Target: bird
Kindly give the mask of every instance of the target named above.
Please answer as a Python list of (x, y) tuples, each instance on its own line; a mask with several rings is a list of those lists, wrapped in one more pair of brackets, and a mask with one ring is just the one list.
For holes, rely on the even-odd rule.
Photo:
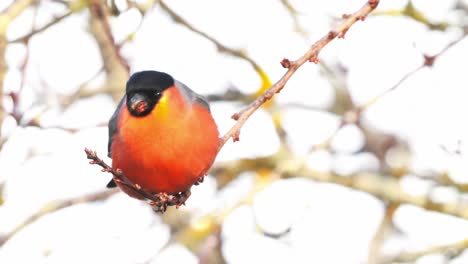
[[(131, 187), (114, 178), (107, 184), (107, 188), (118, 187), (130, 197), (143, 200), (146, 198), (136, 189), (140, 189), (149, 194), (163, 194), (178, 198), (177, 205), (184, 204), (190, 195), (190, 190), (193, 185), (201, 182), (214, 162), (220, 147), (219, 132), (215, 121), (212, 116), (209, 104), (205, 98), (168, 74), (163, 72), (149, 70), (134, 73), (127, 82), (125, 93), (108, 123), (109, 138), (108, 143), (108, 155), (112, 160), (112, 168), (120, 171), (136, 188)], [(163, 203), (161, 210), (166, 210)]]

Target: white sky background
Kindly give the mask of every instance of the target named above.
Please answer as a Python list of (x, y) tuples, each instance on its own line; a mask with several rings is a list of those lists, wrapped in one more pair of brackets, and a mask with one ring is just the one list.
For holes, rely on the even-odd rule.
[[(368, 195), (329, 184), (318, 184), (302, 178), (277, 182), (260, 193), (252, 206), (240, 206), (225, 221), (222, 232), (224, 256), (229, 263), (360, 263), (366, 258), (368, 244), (381, 220), (383, 207), (380, 201)], [(75, 206), (45, 217), (26, 228), (0, 249), (0, 263), (197, 263), (196, 257), (180, 244), (168, 244), (169, 228), (144, 204), (119, 194), (104, 202)], [(462, 153), (468, 151), (467, 98), (468, 40), (465, 39), (439, 58), (433, 68), (420, 71), (366, 112), (366, 118), (377, 127), (407, 139), (414, 153), (412, 168), (423, 170), (449, 170), (457, 181), (468, 182), (467, 157), (447, 155), (439, 145), (454, 149), (460, 140)], [(107, 128), (87, 128), (75, 134), (53, 129), (19, 128), (10, 118), (2, 125), (9, 138), (0, 155), (0, 183), (5, 183), (5, 204), (0, 207), (0, 233), (7, 232), (29, 215), (51, 200), (76, 196), (102, 189), (109, 180), (97, 168), (87, 165), (83, 147), (95, 148), (103, 158), (107, 145)], [(186, 1), (165, 1), (189, 22), (228, 46), (243, 49), (266, 70), (272, 81), (278, 80), (285, 71), (279, 63), (283, 57), (294, 59), (303, 54), (312, 43), (329, 31), (335, 18), (358, 9), (366, 1), (352, 0), (319, 1), (296, 0), (291, 2), (300, 13), (300, 24), (308, 33), (306, 39), (294, 31), (292, 21), (279, 1), (263, 0), (220, 1), (212, 0)], [(31, 46), (21, 109), (49, 107), (42, 124), (72, 127), (89, 127), (108, 120), (115, 106), (111, 98), (103, 95), (79, 101), (62, 112), (53, 94), (72, 94), (83, 81), (92, 77), (102, 66), (96, 44), (87, 31), (88, 12), (83, 11), (31, 39)], [(391, 86), (405, 74), (422, 63), (421, 53), (434, 54), (461, 35), (458, 31), (435, 32), (410, 19), (380, 16), (356, 23), (343, 40), (337, 39), (323, 50), (319, 58), (327, 62), (339, 62), (349, 71), (347, 82), (356, 103), (364, 103)], [(148, 69), (166, 71), (202, 94), (221, 92), (232, 85), (248, 93), (258, 90), (261, 81), (246, 62), (217, 52), (213, 44), (172, 21), (158, 7), (145, 18), (133, 42), (125, 45), (122, 51), (133, 72)], [(386, 250), (392, 252), (401, 248), (416, 249), (466, 238), (468, 222), (405, 206), (395, 216), (396, 225), (408, 235), (389, 244)], [(303, 155), (314, 143), (322, 142), (338, 124), (338, 117), (318, 111), (289, 108), (285, 111), (284, 124), (294, 151)], [(272, 154), (280, 145), (268, 114), (259, 109), (243, 128), (240, 142), (226, 145), (217, 160), (224, 160)], [(333, 101), (333, 90), (315, 64), (305, 64), (276, 98), (280, 106), (293, 102), (323, 108)], [(252, 185), (252, 175), (243, 175), (227, 189), (217, 193), (215, 180), (210, 178), (197, 188), (184, 209), (200, 214), (225, 207), (243, 195)], [(337, 145), (347, 151), (339, 157), (317, 152), (309, 161), (309, 165), (320, 170), (335, 169), (348, 172), (376, 163), (372, 158), (349, 154), (362, 146), (362, 135), (351, 128), (343, 132)], [(457, 23), (460, 18), (451, 9), (455, 1), (419, 1), (412, 1), (432, 22), (447, 21)], [(8, 47), (7, 61), (10, 68), (5, 80), (5, 92), (17, 90), (21, 81), (20, 66), (26, 51), (24, 45), (16, 44)], [(136, 10), (129, 10), (110, 22), (117, 41), (136, 28), (141, 18)], [(222, 134), (234, 123), (229, 117), (243, 106), (222, 103), (212, 104), (212, 111)], [(29, 10), (11, 26), (8, 36), (11, 40), (30, 31), (33, 12)], [(44, 1), (37, 23), (44, 23), (63, 10), (62, 6)], [(280, 232), (292, 226), (290, 234), (279, 241), (259, 234), (257, 225), (267, 232)], [(409, 178), (405, 183), (412, 191), (423, 193), (429, 188), (416, 179)], [(378, 10), (400, 9), (407, 1), (381, 1)], [(455, 195), (449, 190), (440, 190), (439, 199), (451, 199)], [(292, 204), (280, 198), (289, 195), (299, 202)], [(417, 263), (436, 263), (434, 259), (426, 258)], [(462, 255), (457, 261), (464, 263), (468, 257)], [(11, 2), (2, 0), (0, 9)]]

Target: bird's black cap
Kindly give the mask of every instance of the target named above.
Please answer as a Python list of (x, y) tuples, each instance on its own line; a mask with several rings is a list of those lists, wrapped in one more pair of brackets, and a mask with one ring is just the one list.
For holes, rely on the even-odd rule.
[(137, 72), (132, 75), (127, 82), (126, 87), (126, 94), (133, 92), (142, 91), (149, 91), (147, 90), (161, 92), (170, 87), (174, 85), (174, 81), (173, 77), (168, 74), (163, 72), (153, 71), (140, 71), (142, 72)]

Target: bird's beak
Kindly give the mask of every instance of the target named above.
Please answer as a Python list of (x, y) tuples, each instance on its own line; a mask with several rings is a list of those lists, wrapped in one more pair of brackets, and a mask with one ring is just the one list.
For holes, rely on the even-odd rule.
[(149, 106), (144, 95), (137, 93), (131, 97), (129, 101), (129, 105), (130, 109), (134, 111), (136, 113), (141, 113), (147, 110)]

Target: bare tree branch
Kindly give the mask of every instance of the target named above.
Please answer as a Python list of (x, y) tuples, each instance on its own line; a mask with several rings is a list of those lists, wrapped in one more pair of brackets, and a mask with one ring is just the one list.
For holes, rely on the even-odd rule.
[(398, 263), (411, 263), (416, 261), (420, 258), (427, 255), (434, 254), (442, 254), (450, 256), (448, 257), (453, 257), (458, 255), (465, 251), (468, 247), (468, 239), (464, 239), (450, 244), (435, 246), (421, 251), (415, 252), (404, 252), (399, 255), (395, 257), (386, 259), (382, 262), (383, 264)]
[(71, 206), (79, 204), (93, 202), (103, 200), (118, 192), (117, 190), (104, 190), (78, 197), (64, 200), (54, 201), (47, 204), (40, 210), (26, 219), (26, 220), (21, 223), (10, 232), (4, 236), (0, 236), (0, 247), (5, 243), (12, 237), (20, 231), (25, 227), (42, 217), (49, 214)]
[[(26, 9), (36, 1), (34, 0), (17, 0), (12, 3), (9, 7), (0, 14), (0, 96), (4, 94), (3, 88), (4, 84), (4, 79), (7, 72), (7, 67), (5, 59), (5, 54), (7, 43), (6, 35), (7, 29), (11, 22), (18, 16)], [(0, 139), (2, 134), (1, 127), (3, 120), (5, 116), (5, 110), (3, 104), (3, 99), (0, 99)], [(0, 142), (0, 150), (3, 144), (0, 140)]]
[(386, 206), (385, 214), (383, 218), (371, 242), (370, 242), (368, 258), (367, 264), (377, 264), (381, 263), (381, 249), (384, 242), (389, 231), (391, 230), (393, 222), (393, 216), (395, 212), (399, 206), (398, 204), (391, 203)]
[[(140, 196), (145, 199), (149, 200), (151, 206), (155, 212), (159, 212), (164, 213), (168, 206), (174, 206), (178, 207), (185, 204), (185, 202), (191, 194), (190, 189), (176, 194), (168, 194), (163, 192), (157, 193), (153, 193), (146, 190), (139, 185), (134, 183), (123, 174), (121, 170), (117, 168), (115, 169), (108, 165), (101, 159), (98, 157), (96, 152), (89, 149), (85, 148), (85, 152), (91, 164), (95, 164), (102, 167), (102, 172), (107, 172), (113, 174), (113, 180), (126, 190), (127, 190)], [(204, 175), (199, 178), (199, 180), (194, 184), (196, 185), (203, 181)]]
[(264, 93), (253, 102), (245, 109), (233, 115), (232, 118), (238, 122), (221, 138), (220, 150), (227, 141), (231, 138), (235, 141), (239, 140), (240, 132), (241, 128), (247, 120), (259, 107), (272, 98), (275, 94), (280, 92), (298, 68), (308, 61), (313, 62), (318, 62), (318, 53), (330, 42), (338, 36), (342, 38), (352, 25), (356, 22), (364, 19), (370, 12), (376, 8), (379, 2), (378, 0), (369, 0), (363, 7), (351, 15), (346, 15), (344, 21), (334, 30), (330, 31), (323, 37), (311, 46), (311, 48), (302, 56), (295, 61), (291, 61), (285, 58), (281, 63), (283, 67), (288, 69), (281, 79), (278, 81)]
[(68, 17), (74, 13), (75, 12), (69, 11), (59, 16), (52, 20), (48, 23), (39, 28), (36, 28), (32, 30), (32, 31), (25, 35), (9, 41), (9, 43), (15, 43), (26, 42), (32, 37), (37, 34), (42, 32), (59, 23), (64, 19)]
[(245, 60), (250, 63), (254, 70), (258, 72), (262, 71), (260, 66), (253, 59), (248, 56), (241, 50), (237, 50), (229, 47), (221, 43), (217, 40), (211, 36), (195, 27), (188, 22), (182, 17), (174, 11), (168, 6), (166, 5), (164, 1), (160, 1), (159, 3), (162, 9), (167, 12), (174, 21), (184, 26), (191, 31), (205, 38), (211, 42), (217, 47), (218, 51), (232, 55), (232, 56), (241, 58)]
[[(120, 100), (124, 90), (124, 86), (129, 76), (129, 67), (127, 61), (120, 55), (120, 49), (115, 41), (111, 31), (108, 19), (108, 10), (103, 0), (94, 0), (90, 3), (89, 7), (91, 15), (90, 18), (90, 30), (96, 40), (100, 50), (105, 72), (107, 77), (107, 81), (105, 87), (102, 89), (98, 89), (98, 92), (103, 92), (110, 93), (116, 101)], [(89, 91), (84, 88), (78, 91), (76, 95), (78, 97), (85, 97), (96, 94), (96, 91)]]

